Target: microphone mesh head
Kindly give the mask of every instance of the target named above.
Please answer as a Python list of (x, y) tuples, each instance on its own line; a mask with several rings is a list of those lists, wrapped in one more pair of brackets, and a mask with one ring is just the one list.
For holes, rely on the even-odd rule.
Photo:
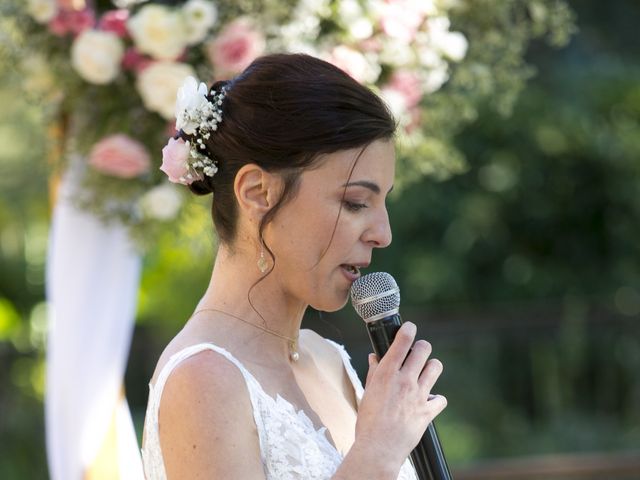
[(366, 322), (373, 321), (399, 312), (400, 296), (399, 289), (395, 280), (391, 275), (385, 272), (374, 272), (361, 277), (354, 282), (351, 288), (351, 299), (353, 307), (361, 318)]

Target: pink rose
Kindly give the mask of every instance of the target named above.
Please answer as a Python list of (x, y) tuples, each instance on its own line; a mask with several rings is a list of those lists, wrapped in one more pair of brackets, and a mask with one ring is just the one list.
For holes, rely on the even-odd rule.
[(145, 147), (139, 142), (123, 134), (115, 134), (104, 138), (94, 145), (89, 155), (89, 164), (99, 171), (106, 174), (123, 178), (132, 178), (142, 174), (148, 171), (150, 166), (150, 157)]
[(124, 9), (118, 9), (116, 10), (111, 10), (104, 13), (99, 22), (99, 29), (112, 32), (122, 38), (126, 37), (128, 34), (126, 23), (129, 17), (129, 11)]
[(262, 54), (265, 48), (265, 41), (264, 36), (260, 32), (256, 30), (248, 19), (241, 17), (227, 24), (213, 40), (209, 44), (207, 48), (210, 61), (216, 70), (217, 77), (238, 73), (245, 69), (255, 58)]
[(77, 35), (85, 30), (92, 28), (95, 24), (95, 14), (93, 10), (89, 8), (86, 8), (82, 10), (73, 10), (63, 9), (59, 10), (55, 17), (48, 24), (49, 30), (54, 34), (58, 36), (64, 36), (68, 34), (72, 34)]
[(186, 176), (189, 171), (188, 165), (188, 161), (190, 153), (190, 144), (182, 139), (177, 140), (170, 138), (167, 144), (162, 150), (162, 166), (159, 168), (167, 175), (170, 182), (188, 185), (194, 181), (186, 181)]
[(410, 109), (418, 105), (423, 95), (420, 78), (417, 73), (407, 70), (397, 70), (392, 75), (389, 82), (386, 87), (395, 91), (401, 94), (405, 101), (407, 109)]
[(136, 73), (140, 73), (153, 62), (150, 58), (142, 54), (134, 47), (131, 47), (126, 50), (122, 60), (122, 67), (126, 70), (130, 70)]
[(95, 13), (92, 9), (87, 8), (83, 10), (79, 11), (70, 12), (69, 25), (70, 30), (73, 34), (77, 35), (85, 30), (92, 28), (96, 24)]
[(70, 32), (67, 19), (67, 12), (64, 10), (59, 10), (57, 14), (49, 21), (48, 26), (49, 30), (55, 35), (60, 36), (65, 36)]
[(57, 0), (57, 4), (60, 9), (72, 10), (74, 9), (74, 5), (76, 2), (76, 0)]
[(358, 46), (358, 50), (366, 52), (378, 53), (382, 51), (383, 47), (383, 43), (379, 38), (375, 37), (370, 37), (359, 42)]

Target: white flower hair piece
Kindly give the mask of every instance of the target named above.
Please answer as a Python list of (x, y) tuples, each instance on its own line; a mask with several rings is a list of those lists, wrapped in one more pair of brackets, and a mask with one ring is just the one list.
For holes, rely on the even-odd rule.
[(202, 174), (212, 177), (217, 173), (218, 168), (215, 160), (211, 158), (201, 150), (206, 150), (205, 140), (209, 139), (212, 132), (216, 131), (222, 120), (222, 104), (229, 87), (224, 86), (218, 91), (212, 89), (209, 93), (212, 99), (207, 98), (207, 85), (198, 81), (190, 75), (184, 81), (177, 94), (176, 109), (176, 129), (181, 130), (192, 137), (194, 141), (188, 142), (190, 146), (190, 153), (188, 162), (189, 176), (191, 180), (202, 179)]

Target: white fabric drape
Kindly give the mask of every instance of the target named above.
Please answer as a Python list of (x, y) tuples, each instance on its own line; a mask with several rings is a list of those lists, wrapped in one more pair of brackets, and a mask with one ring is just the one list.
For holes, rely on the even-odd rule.
[(100, 449), (109, 426), (116, 414), (119, 464), (123, 479), (143, 479), (141, 460), (128, 405), (121, 397), (124, 375), (134, 322), (141, 266), (141, 260), (124, 228), (117, 224), (106, 225), (90, 214), (75, 207), (68, 199), (77, 177), (68, 173), (61, 184), (51, 226), (47, 264), (47, 293), (49, 320), (47, 346), (45, 411), (47, 452), (51, 480), (80, 480)]

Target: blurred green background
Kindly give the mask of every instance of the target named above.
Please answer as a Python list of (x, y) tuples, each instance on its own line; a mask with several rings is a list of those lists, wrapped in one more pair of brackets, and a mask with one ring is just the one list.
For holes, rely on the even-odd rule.
[[(441, 183), (429, 178), (417, 181), (394, 196), (388, 204), (395, 238), (391, 247), (375, 254), (373, 268), (393, 273), (402, 289), (403, 318), (418, 323), (421, 336), (430, 340), (446, 368), (437, 389), (449, 398), (449, 407), (437, 423), (448, 460), (454, 469), (485, 459), (557, 453), (625, 451), (640, 446), (640, 68), (639, 2), (631, 0), (610, 2), (571, 1), (580, 29), (566, 49), (552, 50), (536, 42), (526, 56), (538, 71), (521, 95), (510, 118), (497, 115), (487, 104), (476, 121), (457, 136), (456, 143), (468, 158), (468, 171)], [(45, 136), (39, 110), (25, 102), (23, 93), (3, 86), (0, 92), (0, 259), (0, 479), (46, 478), (43, 402), (46, 307), (44, 300), (44, 272), (50, 211)], [(213, 238), (207, 223), (207, 202), (193, 199), (191, 222), (158, 237), (157, 247), (146, 255), (137, 322), (126, 379), (127, 396), (140, 433), (147, 397), (147, 384), (161, 349), (178, 330), (208, 283)], [(346, 345), (360, 374), (364, 373), (368, 341), (360, 319), (348, 308), (333, 315), (309, 312), (304, 324)]]

